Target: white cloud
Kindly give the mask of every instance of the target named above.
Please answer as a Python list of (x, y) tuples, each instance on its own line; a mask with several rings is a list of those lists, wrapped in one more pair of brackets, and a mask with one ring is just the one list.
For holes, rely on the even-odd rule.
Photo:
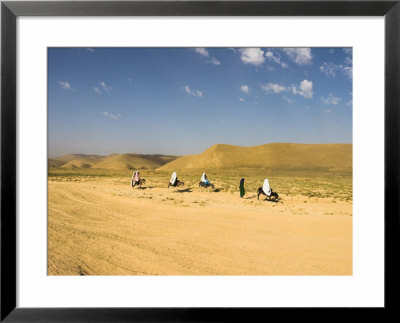
[(58, 85), (59, 83), (63, 89), (69, 90), (73, 90), (69, 82), (68, 81), (62, 82), (64, 81), (58, 81)]
[(194, 48), (194, 51), (199, 54), (205, 57), (210, 58), (207, 62), (218, 66), (219, 65), (221, 64), (220, 61), (215, 58), (210, 56), (209, 52), (204, 48)]
[(321, 97), (321, 101), (325, 104), (328, 105), (335, 105), (339, 104), (342, 99), (339, 97), (335, 97), (331, 94), (329, 94), (327, 98)]
[(273, 66), (269, 65), (266, 66), (268, 71), (274, 71), (275, 69)]
[(111, 118), (116, 119), (114, 120), (119, 120), (122, 115), (120, 113), (116, 114), (110, 113), (106, 111), (103, 111), (102, 114)]
[(276, 83), (267, 83), (269, 84), (265, 84), (261, 85), (261, 89), (269, 93), (279, 93), (285, 91), (287, 91), (287, 88), (284, 86), (280, 85)]
[(209, 57), (209, 52), (204, 48), (194, 48), (194, 51), (197, 53), (202, 55), (206, 57)]
[(118, 120), (121, 116), (121, 114), (119, 114), (115, 115), (111, 113), (110, 116), (110, 117), (115, 119)]
[(291, 104), (295, 101), (294, 100), (285, 96), (283, 96), (283, 99), (289, 103)]
[(320, 71), (329, 77), (335, 77), (338, 72), (339, 72), (345, 75), (350, 79), (352, 79), (352, 71), (351, 60), (350, 58), (345, 60), (345, 65), (341, 64), (337, 65), (338, 64), (324, 62), (320, 67)]
[(191, 90), (189, 86), (187, 84), (184, 88), (185, 92), (190, 95), (199, 97), (199, 98), (203, 97), (203, 93), (201, 91), (197, 90)]
[(94, 92), (97, 94), (102, 94), (102, 91), (97, 87), (93, 87)]
[(279, 65), (283, 68), (287, 68), (289, 66), (286, 63), (282, 62), (280, 56), (275, 56), (275, 54), (271, 51), (269, 50), (265, 55), (269, 61), (272, 61)]
[(329, 62), (324, 62), (320, 67), (320, 71), (329, 77), (335, 77), (338, 72), (339, 72), (346, 76), (351, 80), (352, 80), (353, 69), (352, 66), (352, 48), (344, 48), (342, 49), (348, 56), (346, 56), (343, 64), (336, 64)]
[(248, 94), (250, 90), (250, 88), (246, 85), (242, 85), (240, 88), (242, 92)]
[(102, 90), (107, 93), (111, 93), (110, 92), (112, 88), (112, 87), (106, 85), (105, 82), (100, 82), (99, 84)]
[(312, 56), (311, 49), (309, 48), (284, 48), (283, 51), (287, 54), (289, 58), (297, 64), (300, 65), (308, 65), (312, 63)]
[(351, 66), (343, 66), (342, 69), (342, 73), (348, 77), (350, 79), (352, 79), (353, 71), (351, 70), (353, 70)]
[(331, 109), (327, 109), (326, 111), (327, 113), (331, 113)]
[(240, 103), (241, 102), (242, 102), (246, 101), (242, 98), (239, 98)]
[[(267, 92), (267, 93), (271, 93), (292, 92), (293, 94), (297, 94), (302, 96), (307, 99), (308, 99), (312, 98), (313, 94), (313, 85), (312, 81), (304, 80), (300, 83), (299, 88), (295, 86), (285, 86), (280, 84), (274, 83), (269, 83), (261, 85), (261, 89)], [(294, 102), (289, 98), (285, 96), (283, 96), (284, 99), (290, 103)]]
[(243, 49), (239, 49), (239, 50), (241, 54), (241, 60), (246, 64), (252, 64), (256, 66), (263, 64), (265, 60), (264, 53), (264, 51), (259, 48), (241, 48)]
[(304, 80), (300, 83), (300, 91), (296, 90), (298, 92), (294, 94), (297, 94), (301, 95), (305, 98), (308, 99), (312, 98), (313, 94), (313, 85), (312, 81)]
[(91, 52), (93, 52), (96, 51), (92, 48), (87, 48), (85, 49)]
[(349, 48), (345, 48), (341, 49), (346, 53), (344, 54), (351, 55), (352, 55), (352, 49), (350, 46)]
[(335, 77), (336, 74), (339, 70), (339, 66), (335, 64), (331, 63), (324, 62), (322, 66), (320, 66), (320, 72), (321, 72), (330, 77)]
[(93, 90), (95, 93), (100, 95), (104, 93), (104, 92), (109, 94), (112, 88), (112, 87), (106, 85), (105, 82), (101, 82), (97, 84), (99, 84), (99, 87), (93, 87)]
[(220, 61), (219, 61), (213, 57), (208, 61), (211, 63), (215, 65), (220, 65)]
[(207, 63), (210, 63), (216, 65), (221, 65), (221, 62), (214, 57), (211, 57), (210, 54), (207, 49), (203, 48), (194, 48), (194, 51), (199, 54), (205, 57), (209, 57), (211, 59), (207, 60)]

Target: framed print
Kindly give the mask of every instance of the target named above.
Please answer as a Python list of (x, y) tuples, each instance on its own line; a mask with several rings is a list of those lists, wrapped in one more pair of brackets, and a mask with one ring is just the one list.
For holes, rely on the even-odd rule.
[(250, 316), (280, 309), (321, 308), (376, 308), (376, 316), (395, 310), (394, 290), (399, 286), (395, 263), (399, 242), (398, 188), (399, 30), (399, 1), (209, 1), (39, 2), (3, 1), (2, 5), (1, 196), (1, 321), (33, 321), (244, 321)]

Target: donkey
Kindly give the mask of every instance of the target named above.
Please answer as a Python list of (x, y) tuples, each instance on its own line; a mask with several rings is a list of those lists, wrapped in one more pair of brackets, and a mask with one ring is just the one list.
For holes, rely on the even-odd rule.
[(174, 184), (174, 185), (169, 182), (168, 187), (169, 188), (170, 186), (175, 187), (180, 187), (184, 186), (184, 182), (177, 179)]
[(205, 182), (200, 181), (199, 183), (199, 187), (209, 188), (210, 186), (213, 190), (214, 189), (214, 185), (210, 183), (206, 184)]
[(259, 201), (259, 196), (262, 195), (266, 196), (265, 200), (266, 200), (272, 201), (272, 197), (275, 199), (273, 200), (277, 202), (279, 199), (278, 193), (272, 191), (272, 189), (271, 188), (271, 193), (269, 197), (263, 190), (262, 187), (259, 187), (257, 191), (257, 198)]
[(137, 186), (140, 188), (142, 187), (140, 186), (146, 182), (147, 181), (143, 178), (142, 178), (138, 181), (136, 181), (132, 182), (132, 187)]

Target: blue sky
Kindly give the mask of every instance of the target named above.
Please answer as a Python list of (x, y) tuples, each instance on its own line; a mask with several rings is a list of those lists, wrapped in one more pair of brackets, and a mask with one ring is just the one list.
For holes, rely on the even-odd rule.
[(202, 152), (212, 145), (219, 143), (247, 146), (276, 142), (311, 143), (352, 143), (352, 50), (348, 48), (48, 48), (48, 116), (49, 156), (54, 157), (69, 153), (78, 153), (106, 155), (112, 153), (137, 153), (182, 155)]

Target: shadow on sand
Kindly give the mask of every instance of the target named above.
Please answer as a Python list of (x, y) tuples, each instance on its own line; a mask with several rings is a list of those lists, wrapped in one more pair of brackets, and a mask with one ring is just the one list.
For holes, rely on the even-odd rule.
[(193, 191), (192, 188), (187, 188), (185, 189), (180, 189), (176, 190), (176, 192), (181, 193), (188, 192), (192, 192)]
[(265, 201), (275, 203), (281, 202), (282, 203), (284, 203), (279, 200), (280, 199), (270, 199), (266, 198), (264, 199), (260, 199), (260, 201)]

